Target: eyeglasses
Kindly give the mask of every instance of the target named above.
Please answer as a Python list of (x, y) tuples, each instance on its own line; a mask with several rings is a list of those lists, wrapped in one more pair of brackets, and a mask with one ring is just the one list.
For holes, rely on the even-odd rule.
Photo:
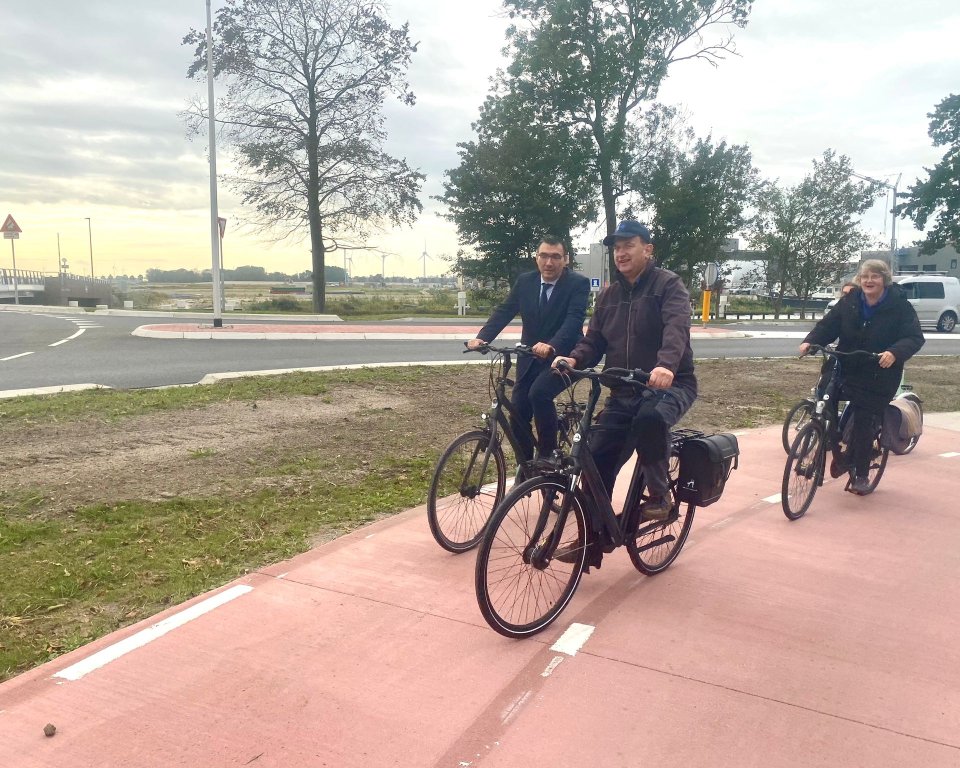
[(564, 257), (562, 253), (556, 252), (537, 252), (537, 259), (542, 259), (548, 261), (561, 261)]

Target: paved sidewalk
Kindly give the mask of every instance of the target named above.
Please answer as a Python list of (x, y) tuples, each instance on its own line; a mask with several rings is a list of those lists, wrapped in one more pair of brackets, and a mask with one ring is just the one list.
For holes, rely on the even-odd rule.
[[(206, 339), (328, 340), (354, 340), (358, 339), (403, 340), (431, 339), (438, 340), (464, 340), (473, 338), (482, 325), (482, 321), (472, 324), (454, 325), (444, 324), (399, 326), (395, 324), (388, 325), (337, 323), (232, 323), (216, 328), (208, 323), (171, 323), (144, 325), (135, 329), (132, 335), (151, 338)], [(690, 334), (695, 338), (745, 338), (747, 334), (721, 327), (706, 327), (694, 326)], [(520, 325), (510, 325), (497, 338), (511, 340), (520, 338)]]
[[(720, 502), (697, 513), (690, 540), (675, 564), (657, 577), (643, 577), (619, 550), (588, 576), (556, 625), (532, 639), (509, 641), (490, 630), (479, 615), (473, 591), (474, 556), (450, 556), (433, 543), (421, 507), (371, 525), (288, 561), (275, 564), (0, 685), (0, 766), (15, 768), (76, 768), (181, 766), (487, 768), (538, 766), (614, 768), (956, 768), (960, 763), (960, 593), (957, 586), (960, 509), (956, 503), (960, 463), (960, 419), (947, 429), (934, 413), (915, 452), (891, 459), (876, 494), (861, 498), (843, 492), (841, 481), (826, 481), (804, 519), (790, 523), (781, 512), (778, 498), (784, 457), (777, 426), (742, 433), (740, 465)], [(577, 644), (554, 645), (574, 622), (594, 630)], [(43, 736), (47, 722), (58, 728), (54, 737)]]

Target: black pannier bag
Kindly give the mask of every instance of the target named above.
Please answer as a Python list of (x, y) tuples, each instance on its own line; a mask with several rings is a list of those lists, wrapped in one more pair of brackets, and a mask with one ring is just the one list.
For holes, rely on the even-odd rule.
[(737, 439), (732, 433), (720, 433), (712, 435), (687, 439), (679, 447), (679, 476), (677, 488), (677, 498), (679, 502), (705, 507), (719, 500), (724, 489), (725, 483), (731, 472), (738, 464), (739, 448)]

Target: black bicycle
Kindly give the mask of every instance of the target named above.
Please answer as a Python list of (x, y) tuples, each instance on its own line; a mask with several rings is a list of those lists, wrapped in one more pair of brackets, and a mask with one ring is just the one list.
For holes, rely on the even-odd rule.
[[(832, 456), (831, 475), (836, 478), (848, 471), (844, 461), (845, 451), (853, 409), (850, 405), (840, 415), (837, 408), (838, 396), (841, 386), (841, 358), (860, 355), (878, 359), (880, 355), (860, 350), (846, 353), (827, 347), (810, 345), (807, 355), (823, 355), (828, 363), (821, 367), (820, 379), (815, 389), (817, 397), (809, 422), (802, 427), (791, 444), (783, 474), (781, 494), (782, 509), (788, 519), (797, 520), (807, 511), (819, 486), (823, 484), (828, 450)], [(879, 428), (873, 440), (868, 471), (869, 491), (874, 490), (882, 477), (889, 455), (889, 449), (883, 447)]]
[[(523, 420), (513, 419), (524, 433), (522, 437), (514, 432), (510, 417), (516, 415), (505, 389), (514, 383), (509, 377), (515, 355), (534, 355), (529, 346), (498, 347), (487, 344), (465, 352), (494, 353), (489, 370), (490, 412), (481, 414), (482, 426), (459, 435), (442, 452), (434, 471), (427, 497), (427, 515), (431, 533), (440, 546), (453, 553), (467, 552), (478, 544), (491, 513), (504, 497), (509, 469), (518, 483), (539, 471), (537, 463), (524, 455), (535, 443), (532, 430)], [(577, 404), (572, 389), (568, 389), (558, 404), (558, 455), (551, 458), (558, 462), (565, 446), (569, 446), (580, 419), (582, 406)], [(504, 446), (504, 437), (512, 450), (517, 463), (509, 468)]]
[(677, 498), (678, 457), (683, 441), (704, 434), (691, 430), (672, 431), (670, 482), (672, 509), (667, 520), (642, 522), (644, 477), (640, 461), (636, 463), (621, 514), (616, 515), (603, 486), (587, 438), (603, 385), (612, 386), (632, 385), (645, 392), (648, 374), (640, 370), (607, 369), (603, 372), (562, 368), (564, 374), (574, 380), (589, 379), (592, 387), (570, 450), (559, 470), (530, 479), (514, 487), (492, 515), (478, 550), (474, 584), (480, 609), (487, 623), (500, 634), (517, 639), (539, 632), (555, 620), (572, 598), (585, 568), (597, 562), (598, 552), (610, 552), (624, 544), (634, 566), (644, 574), (656, 574), (667, 568), (679, 554), (692, 526), (695, 509), (693, 504), (682, 505)]

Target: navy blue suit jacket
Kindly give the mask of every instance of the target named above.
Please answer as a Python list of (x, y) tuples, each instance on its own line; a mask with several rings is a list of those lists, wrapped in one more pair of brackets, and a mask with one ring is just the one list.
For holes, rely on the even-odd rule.
[[(539, 306), (541, 287), (541, 276), (537, 270), (521, 274), (504, 302), (494, 309), (486, 324), (476, 337), (489, 343), (519, 314), (522, 320), (521, 342), (529, 347), (539, 342), (545, 342), (553, 347), (557, 355), (567, 356), (582, 335), (590, 288), (589, 279), (565, 267), (556, 283), (542, 315)], [(520, 356), (517, 362), (517, 382), (533, 371), (539, 371), (549, 361), (540, 361), (528, 356)]]

